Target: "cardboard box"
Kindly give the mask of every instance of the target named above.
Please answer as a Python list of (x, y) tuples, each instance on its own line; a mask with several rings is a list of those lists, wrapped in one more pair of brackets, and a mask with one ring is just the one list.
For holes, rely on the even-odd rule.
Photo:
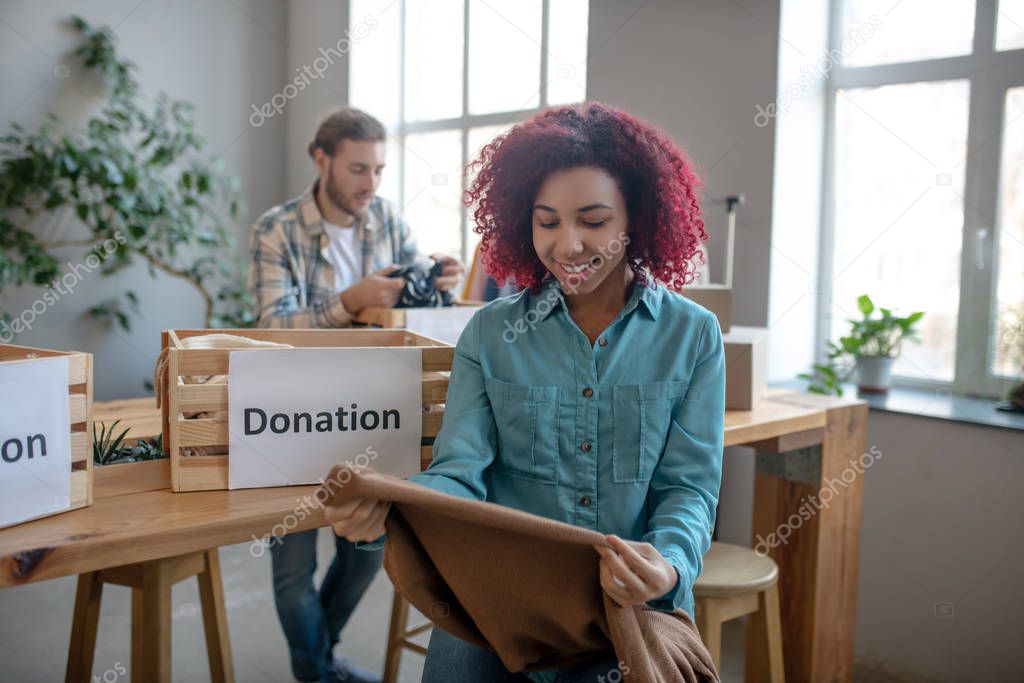
[(732, 289), (723, 285), (696, 285), (685, 287), (680, 293), (684, 296), (714, 313), (718, 319), (723, 333), (731, 331), (731, 323)]
[(728, 332), (723, 334), (726, 360), (726, 408), (730, 410), (752, 410), (757, 406), (766, 388), (766, 371), (768, 339), (769, 328), (734, 326)]

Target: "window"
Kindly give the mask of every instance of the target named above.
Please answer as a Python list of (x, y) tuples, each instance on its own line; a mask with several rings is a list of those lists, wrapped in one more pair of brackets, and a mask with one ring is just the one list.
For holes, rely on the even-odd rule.
[(352, 0), (350, 6), (351, 36), (364, 36), (352, 44), (349, 86), (351, 104), (379, 117), (392, 133), (381, 194), (395, 201), (415, 232), (421, 253), (443, 252), (459, 255), (468, 263), (478, 241), (460, 199), (466, 183), (462, 170), (484, 145), (511, 125), (550, 105), (579, 102), (585, 100), (588, 0)]
[(1024, 208), (1024, 48), (1024, 0), (948, 0), (939, 12), (929, 0), (833, 0), (830, 54), (835, 61), (828, 84), (825, 233), (822, 242), (822, 276), (832, 282), (832, 294), (819, 309), (818, 347), (847, 331), (847, 318), (858, 317), (856, 297), (867, 293), (879, 304), (905, 312), (925, 310), (921, 326), (922, 344), (906, 344), (894, 368), (895, 384), (950, 389), (956, 393), (1001, 397), (1020, 373), (1005, 341), (1024, 336)]

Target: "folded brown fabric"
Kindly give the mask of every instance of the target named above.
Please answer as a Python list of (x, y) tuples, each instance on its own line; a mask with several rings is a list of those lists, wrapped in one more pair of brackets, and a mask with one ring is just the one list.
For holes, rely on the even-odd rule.
[(342, 472), (338, 466), (327, 481), (343, 483), (333, 495), (335, 501), (366, 497), (393, 502), (386, 524), (387, 536), (383, 564), (396, 590), (440, 628), (468, 642), (493, 649), (510, 672), (559, 668), (604, 654), (613, 647), (625, 680), (646, 683), (720, 681), (719, 676), (690, 616), (680, 609), (669, 614), (643, 605), (621, 608), (604, 593), (599, 580), (599, 556), (592, 546), (608, 544), (603, 534), (498, 505), (444, 494), (418, 484), (378, 473)]

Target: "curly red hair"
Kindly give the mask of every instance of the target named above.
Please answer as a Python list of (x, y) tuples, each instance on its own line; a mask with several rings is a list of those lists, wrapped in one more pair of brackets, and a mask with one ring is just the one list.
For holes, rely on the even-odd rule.
[(701, 254), (699, 243), (707, 238), (696, 193), (701, 183), (685, 153), (663, 132), (632, 115), (600, 103), (551, 108), (518, 125), (483, 147), (477, 159), (469, 165), (469, 172), (477, 172), (463, 199), (473, 210), (476, 232), (481, 235), (481, 258), (488, 272), (500, 283), (510, 279), (522, 286), (536, 290), (548, 272), (535, 253), (532, 236), (532, 209), (543, 180), (553, 171), (582, 166), (600, 168), (615, 179), (626, 201), (629, 228), (626, 260), (639, 275), (645, 273), (676, 291), (695, 278), (694, 256)]

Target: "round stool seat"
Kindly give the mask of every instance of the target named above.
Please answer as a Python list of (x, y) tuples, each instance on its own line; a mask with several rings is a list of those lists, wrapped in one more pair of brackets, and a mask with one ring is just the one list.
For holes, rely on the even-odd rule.
[(778, 567), (770, 557), (758, 555), (753, 549), (729, 543), (712, 542), (710, 549), (703, 559), (703, 570), (694, 585), (693, 592), (695, 597), (729, 597), (760, 592), (776, 583), (778, 576)]

